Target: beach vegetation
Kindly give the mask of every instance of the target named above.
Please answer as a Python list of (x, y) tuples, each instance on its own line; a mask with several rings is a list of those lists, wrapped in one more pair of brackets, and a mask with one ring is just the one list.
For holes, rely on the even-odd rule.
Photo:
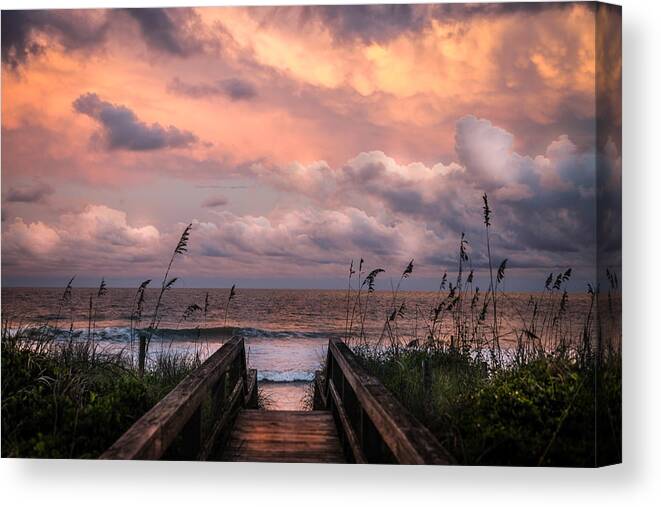
[[(368, 337), (364, 332), (352, 333), (350, 326), (344, 338), (367, 370), (378, 378), (418, 420), (428, 427), (457, 463), (473, 465), (593, 466), (621, 462), (621, 342), (618, 279), (609, 269), (604, 293), (596, 283), (585, 287), (589, 303), (579, 322), (571, 319), (572, 298), (567, 287), (572, 275), (570, 266), (549, 274), (541, 292), (531, 295), (517, 322), (504, 322), (502, 304), (515, 305), (502, 287), (507, 273), (508, 259), (495, 265), (490, 240), (493, 212), (484, 193), (483, 214), (486, 237), (488, 288), (482, 292), (477, 285), (465, 235), (461, 234), (455, 282), (451, 282), (447, 271), (441, 276), (436, 301), (432, 308), (415, 313), (415, 323), (405, 326), (407, 299), (400, 286), (413, 272), (413, 260), (407, 264), (392, 292), (391, 305), (383, 317), (384, 323), (380, 336)], [(353, 294), (349, 283), (348, 303), (357, 306), (368, 304), (358, 291)]]

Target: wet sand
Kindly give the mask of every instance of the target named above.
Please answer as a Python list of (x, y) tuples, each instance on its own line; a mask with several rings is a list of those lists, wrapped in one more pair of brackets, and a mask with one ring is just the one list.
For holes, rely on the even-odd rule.
[(310, 407), (305, 406), (304, 399), (310, 384), (309, 382), (260, 382), (259, 387), (261, 391), (269, 400), (268, 410), (305, 410)]

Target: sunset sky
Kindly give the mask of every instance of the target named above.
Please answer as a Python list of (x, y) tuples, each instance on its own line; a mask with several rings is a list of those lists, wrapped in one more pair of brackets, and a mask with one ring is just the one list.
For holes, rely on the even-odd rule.
[[(507, 289), (540, 289), (548, 272), (574, 267), (577, 291), (593, 278), (595, 259), (595, 13), (590, 4), (459, 4), (451, 5), (229, 8), (2, 12), (2, 285), (62, 285), (76, 273), (79, 285), (95, 285), (103, 275), (111, 286), (133, 286), (162, 272), (184, 226), (193, 222), (189, 253), (174, 266), (181, 286), (298, 287), (344, 287), (350, 259), (364, 258), (368, 267), (384, 267), (395, 278), (412, 257), (417, 265), (408, 287), (434, 289), (445, 270), (455, 270), (461, 232), (466, 232), (473, 264), (483, 285), (486, 256), (481, 197), (485, 191), (491, 200), (494, 263), (508, 257)], [(613, 139), (605, 148), (618, 179), (621, 144)]]

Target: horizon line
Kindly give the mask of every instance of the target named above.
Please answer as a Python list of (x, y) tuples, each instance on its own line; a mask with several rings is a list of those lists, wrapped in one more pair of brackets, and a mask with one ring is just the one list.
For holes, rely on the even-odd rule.
[[(246, 287), (236, 286), (237, 294), (239, 290), (248, 291), (268, 290), (273, 291), (306, 291), (347, 292), (347, 288), (298, 287)], [(63, 286), (55, 285), (32, 286), (10, 285), (8, 286), (0, 285), (0, 289), (63, 289)], [(230, 290), (231, 286), (225, 287), (172, 287), (167, 291), (178, 290)], [(534, 293), (541, 293), (547, 291), (543, 287), (542, 289), (522, 290), (513, 290), (503, 289), (498, 292), (505, 293), (519, 294)], [(426, 292), (430, 293), (441, 292), (446, 292), (450, 289), (412, 289), (400, 288), (397, 292)], [(72, 286), (72, 289), (81, 289), (98, 290), (98, 285), (93, 286)], [(136, 286), (109, 286), (108, 289), (128, 289), (137, 290)], [(587, 293), (587, 290), (567, 289), (567, 294), (578, 294)], [(374, 292), (386, 293), (384, 292), (393, 293), (392, 289), (375, 288)], [(160, 290), (160, 286), (155, 285), (151, 287), (147, 287), (147, 290)], [(351, 292), (358, 292), (358, 287), (352, 287)]]

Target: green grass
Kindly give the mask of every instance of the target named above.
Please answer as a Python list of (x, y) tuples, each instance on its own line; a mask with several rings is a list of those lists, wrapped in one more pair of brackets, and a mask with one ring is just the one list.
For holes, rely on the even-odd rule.
[[(159, 335), (160, 309), (165, 295), (178, 279), (170, 276), (175, 258), (187, 252), (192, 223), (184, 229), (167, 265), (154, 310), (147, 327), (141, 326), (145, 299), (145, 290), (152, 280), (144, 280), (137, 289), (130, 318), (131, 334), (136, 333), (140, 344), (137, 363), (120, 353), (106, 353), (96, 345), (95, 336), (97, 310), (103, 305), (107, 288), (105, 279), (101, 280), (98, 291), (89, 297), (87, 339), (83, 341), (74, 332), (72, 297), (74, 276), (69, 280), (58, 303), (58, 313), (53, 323), (14, 330), (8, 318), (3, 321), (1, 347), (2, 385), (2, 457), (65, 458), (96, 458), (102, 453), (137, 420), (159, 401), (200, 364), (199, 354), (186, 355), (170, 353), (149, 357), (149, 343), (153, 337)], [(207, 322), (208, 292), (203, 307), (195, 303), (187, 305), (182, 318), (187, 320), (197, 315), (201, 322)], [(232, 285), (225, 309), (225, 323), (228, 316), (229, 304), (237, 293)], [(258, 391), (260, 407), (268, 406), (270, 399)], [(66, 329), (70, 329), (68, 341), (56, 340), (55, 335), (66, 336)], [(208, 332), (198, 321), (198, 336)], [(167, 330), (168, 335), (176, 334), (178, 330)], [(67, 326), (67, 314), (72, 318)], [(31, 322), (31, 318), (17, 320)]]
[[(372, 373), (430, 430), (459, 463), (470, 465), (500, 465), (591, 466), (619, 461), (621, 449), (621, 373), (619, 357), (612, 356), (597, 369), (594, 360), (586, 363), (549, 353), (527, 361), (492, 368), (470, 354), (447, 348), (379, 349), (372, 347), (356, 347), (355, 351), (363, 365)], [(425, 382), (425, 362), (428, 368)]]
[[(400, 288), (414, 271), (414, 261), (410, 260), (392, 291), (392, 307), (387, 310), (381, 335), (369, 336), (364, 329), (376, 277), (385, 270), (377, 268), (367, 272), (364, 260), (350, 265), (344, 338), (362, 362), (438, 439), (459, 463), (477, 465), (546, 465), (591, 466), (621, 461), (621, 380), (619, 283), (615, 274), (607, 270), (607, 283), (588, 285), (591, 305), (579, 326), (569, 320), (571, 300), (567, 287), (572, 269), (549, 274), (542, 292), (530, 298), (526, 318), (515, 331), (515, 344), (508, 349), (502, 312), (508, 297), (503, 288), (508, 259), (493, 262), (489, 236), (492, 214), (486, 194), (483, 198), (490, 286), (481, 291), (474, 281), (472, 260), (464, 234), (460, 239), (456, 280), (451, 284), (447, 272), (442, 277), (434, 307), (411, 311)], [(119, 354), (102, 354), (93, 344), (94, 316), (106, 283), (102, 280), (96, 299), (90, 298), (89, 327), (92, 341), (55, 344), (43, 330), (25, 330), (12, 335), (5, 324), (2, 339), (2, 457), (96, 458), (195, 367), (198, 359), (167, 354), (144, 366), (150, 338), (158, 332), (158, 311), (163, 295), (177, 280), (168, 276), (176, 256), (185, 253), (191, 226), (186, 227), (174, 251), (164, 277), (155, 311), (146, 333), (140, 333), (141, 352), (137, 368)], [(141, 321), (147, 279), (138, 289), (131, 318), (131, 330), (137, 329)], [(71, 305), (71, 279), (62, 297), (58, 316)], [(268, 406), (270, 399), (260, 392), (259, 406)], [(203, 308), (197, 304), (188, 306), (206, 314), (207, 300)], [(305, 404), (311, 405), (313, 386), (306, 394)], [(227, 305), (235, 294), (233, 285)]]
[(347, 308), (344, 339), (368, 371), (380, 379), (413, 415), (426, 425), (458, 463), (476, 465), (518, 465), (593, 466), (621, 462), (621, 297), (617, 273), (607, 268), (601, 282), (586, 285), (590, 305), (572, 322), (573, 298), (569, 296), (570, 266), (548, 274), (542, 292), (531, 294), (524, 311), (514, 321), (503, 315), (503, 305), (512, 304), (502, 286), (506, 277), (508, 259), (495, 260), (490, 238), (493, 214), (486, 194), (482, 197), (489, 285), (483, 291), (477, 286), (466, 236), (461, 234), (457, 256), (456, 278), (451, 282), (447, 271), (441, 276), (436, 302), (431, 309), (417, 309), (412, 317), (405, 294), (400, 293), (401, 284), (413, 273), (414, 260), (409, 262), (392, 291), (392, 304), (385, 316), (381, 335), (367, 336), (361, 319), (367, 314), (375, 276), (385, 270), (379, 268), (368, 273), (364, 260), (350, 264), (347, 293)]
[(49, 339), (20, 333), (13, 337), (4, 332), (1, 346), (2, 378), (2, 457), (63, 458), (96, 458), (139, 418), (184, 378), (197, 364), (196, 360), (186, 356), (172, 355), (158, 357), (142, 376), (121, 354), (104, 354), (89, 342), (56, 343)]

